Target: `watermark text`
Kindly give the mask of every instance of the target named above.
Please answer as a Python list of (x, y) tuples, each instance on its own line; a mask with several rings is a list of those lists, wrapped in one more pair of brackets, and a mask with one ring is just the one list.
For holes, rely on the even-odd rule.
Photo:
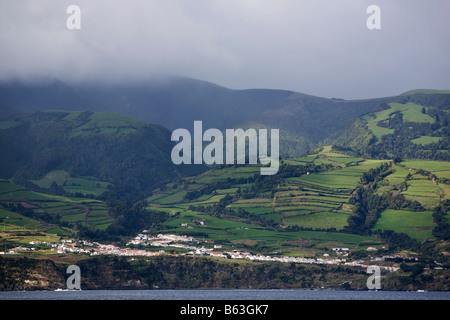
[[(247, 159), (246, 150), (246, 145), (248, 145), (248, 164), (255, 164), (260, 163), (263, 165), (271, 165), (268, 167), (261, 167), (261, 175), (273, 175), (277, 173), (279, 168), (279, 129), (270, 129), (270, 154), (268, 154), (268, 129), (261, 129), (257, 130), (251, 128), (244, 131), (243, 129), (225, 129), (225, 141), (221, 131), (217, 129), (208, 129), (203, 133), (202, 121), (194, 121), (194, 131), (193, 138), (187, 129), (177, 129), (172, 132), (171, 140), (179, 142), (172, 150), (171, 159), (174, 164), (200, 164), (204, 163), (208, 165), (217, 164), (235, 164), (245, 164)], [(210, 142), (210, 143), (203, 148), (203, 142)], [(192, 148), (192, 139), (193, 141), (193, 151)]]

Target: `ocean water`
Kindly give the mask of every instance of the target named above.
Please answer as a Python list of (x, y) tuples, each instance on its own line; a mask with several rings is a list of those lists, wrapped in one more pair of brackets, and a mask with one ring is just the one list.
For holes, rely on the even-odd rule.
[(450, 300), (450, 292), (431, 292), (367, 291), (349, 291), (327, 290), (81, 290), (77, 291), (4, 291), (0, 292), (0, 300), (188, 300), (250, 300), (254, 301), (259, 300)]

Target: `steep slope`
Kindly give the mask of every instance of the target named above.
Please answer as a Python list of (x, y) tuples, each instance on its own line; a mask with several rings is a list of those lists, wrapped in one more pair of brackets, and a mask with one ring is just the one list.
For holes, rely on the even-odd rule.
[(352, 150), (361, 156), (381, 158), (392, 158), (397, 157), (442, 160), (450, 161), (450, 94), (440, 93), (434, 93), (434, 91), (415, 90), (397, 97), (377, 110), (356, 119), (344, 129), (328, 138), (326, 142)]
[(94, 177), (119, 193), (134, 198), (147, 193), (163, 181), (183, 174), (188, 170), (198, 169), (198, 166), (182, 167), (173, 165), (170, 156), (171, 148), (170, 131), (160, 126), (147, 124), (135, 118), (113, 113), (53, 111), (49, 112), (37, 112), (20, 116), (0, 123), (0, 177), (11, 178), (23, 185), (35, 184), (43, 188), (54, 182), (60, 186), (68, 179), (48, 178), (51, 174), (59, 170), (66, 173), (67, 177), (74, 178)]

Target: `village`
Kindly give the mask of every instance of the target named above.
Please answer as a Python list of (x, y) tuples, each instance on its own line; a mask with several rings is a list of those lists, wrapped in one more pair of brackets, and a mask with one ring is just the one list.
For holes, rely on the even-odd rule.
[[(113, 255), (129, 257), (151, 257), (164, 254), (171, 255), (188, 255), (207, 256), (220, 258), (237, 259), (247, 259), (253, 261), (261, 261), (291, 263), (329, 265), (341, 265), (367, 268), (371, 265), (367, 261), (359, 260), (349, 261), (345, 259), (349, 254), (349, 248), (331, 248), (335, 256), (334, 258), (325, 252), (322, 258), (313, 258), (282, 256), (272, 256), (259, 254), (255, 254), (238, 250), (222, 251), (222, 245), (216, 245), (212, 248), (206, 248), (203, 246), (199, 246), (199, 242), (195, 238), (183, 235), (165, 234), (151, 235), (146, 229), (126, 244), (129, 247), (123, 248), (113, 244), (102, 244), (97, 242), (93, 242), (69, 240), (62, 240), (58, 243), (51, 243), (39, 241), (31, 241), (28, 247), (22, 246), (13, 248), (8, 251), (0, 252), (0, 254), (19, 254), (22, 252), (33, 251), (66, 254), (72, 253), (77, 254), (86, 254), (91, 256), (106, 255)], [(390, 272), (395, 272), (400, 268), (389, 265), (381, 265), (385, 261), (396, 258), (407, 259), (403, 256), (383, 256), (370, 258), (370, 263), (376, 263), (380, 269)], [(185, 252), (173, 254), (165, 252), (163, 248), (177, 248), (186, 250)], [(156, 251), (145, 250), (141, 248), (147, 246), (161, 247), (161, 249)], [(366, 250), (371, 251), (378, 250), (369, 246)], [(44, 246), (47, 249), (36, 249), (40, 246)]]

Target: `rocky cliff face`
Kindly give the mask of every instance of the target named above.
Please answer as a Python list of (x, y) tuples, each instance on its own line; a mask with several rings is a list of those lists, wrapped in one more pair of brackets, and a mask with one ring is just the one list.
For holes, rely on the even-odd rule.
[(40, 260), (23, 257), (0, 257), (0, 290), (4, 291), (15, 290), (41, 290), (63, 288), (65, 285), (64, 275), (61, 267), (56, 265), (52, 260)]
[[(288, 289), (336, 289), (367, 290), (366, 282), (369, 275), (360, 268), (304, 265), (284, 263), (244, 263), (196, 257), (176, 257), (164, 256), (147, 259), (130, 259), (119, 257), (104, 256), (77, 260), (76, 264), (81, 268), (81, 289), (87, 290), (110, 289), (198, 289), (202, 288), (253, 289), (267, 289), (271, 288)], [(21, 257), (0, 257), (0, 291), (19, 290), (47, 290), (66, 289), (67, 270), (68, 262), (57, 262), (47, 259), (33, 259)], [(450, 291), (450, 281), (446, 270), (427, 270), (413, 278), (409, 273), (392, 273), (382, 274), (381, 284), (382, 290), (405, 290)]]

